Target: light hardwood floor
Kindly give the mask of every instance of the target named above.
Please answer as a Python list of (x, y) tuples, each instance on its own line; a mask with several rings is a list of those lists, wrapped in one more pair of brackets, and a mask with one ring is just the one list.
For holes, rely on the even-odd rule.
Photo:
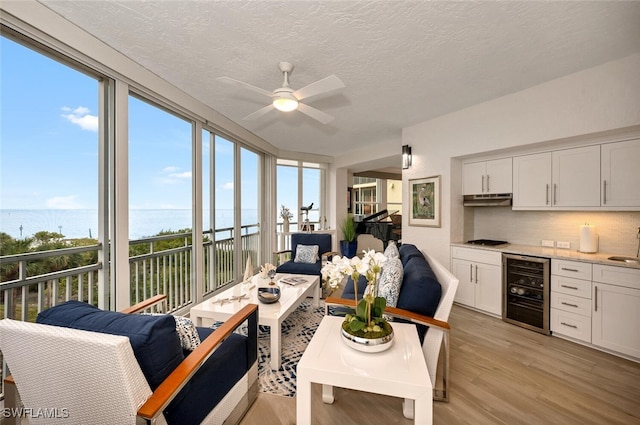
[[(449, 403), (434, 402), (434, 425), (478, 424), (580, 424), (640, 424), (640, 364), (626, 360), (556, 337), (545, 336), (501, 321), (497, 319), (454, 305), (450, 319), (452, 348)], [(331, 405), (322, 404), (319, 385), (315, 385), (313, 403), (314, 423), (323, 425), (367, 423), (386, 424), (413, 424), (402, 416), (400, 399), (336, 388), (336, 401)], [(242, 421), (241, 425), (295, 425), (295, 399), (259, 393), (256, 401)]]

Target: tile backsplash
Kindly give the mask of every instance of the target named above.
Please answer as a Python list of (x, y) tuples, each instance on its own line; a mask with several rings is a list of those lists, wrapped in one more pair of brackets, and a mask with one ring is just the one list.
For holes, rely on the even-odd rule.
[(630, 256), (635, 256), (638, 248), (637, 232), (640, 225), (640, 212), (565, 211), (514, 211), (508, 208), (500, 207), (465, 208), (465, 239), (476, 239), (481, 238), (507, 240), (512, 243), (539, 246), (542, 240), (564, 241), (570, 242), (572, 251), (579, 249), (580, 231), (580, 226), (586, 223), (594, 226), (599, 236), (599, 252)]

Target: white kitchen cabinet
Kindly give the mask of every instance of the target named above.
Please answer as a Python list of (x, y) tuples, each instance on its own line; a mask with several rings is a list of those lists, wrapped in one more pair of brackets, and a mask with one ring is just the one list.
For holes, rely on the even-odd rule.
[(452, 272), (459, 280), (459, 284), (455, 299), (456, 302), (498, 316), (502, 314), (502, 256), (501, 252), (457, 247), (452, 247)]
[(504, 158), (502, 159), (476, 162), (463, 164), (463, 195), (494, 194), (512, 193), (512, 158)]
[(594, 269), (593, 296), (592, 343), (597, 346), (640, 359), (640, 299), (640, 269), (600, 265), (595, 264)]
[(556, 151), (552, 152), (552, 175), (553, 185), (551, 198), (553, 207), (585, 207), (600, 206), (600, 146), (590, 146)]
[(640, 207), (640, 162), (640, 139), (611, 143), (601, 145), (601, 184), (602, 192), (601, 206), (606, 207)]
[(550, 315), (550, 329), (554, 335), (562, 335), (590, 343), (592, 339), (592, 318), (591, 311), (592, 301), (591, 296), (592, 280), (592, 264), (567, 260), (551, 259), (551, 292)]
[(513, 161), (513, 209), (541, 209), (591, 207), (600, 207), (600, 146), (596, 145), (514, 157)]
[(551, 207), (551, 189), (552, 185), (551, 166), (551, 152), (545, 152), (543, 153), (513, 157), (513, 209), (534, 207)]

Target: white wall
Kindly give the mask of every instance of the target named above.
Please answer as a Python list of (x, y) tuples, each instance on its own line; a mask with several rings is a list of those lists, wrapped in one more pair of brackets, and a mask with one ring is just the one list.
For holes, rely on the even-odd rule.
[(403, 242), (412, 243), (433, 255), (444, 264), (449, 264), (450, 242), (463, 240), (465, 219), (461, 199), (460, 164), (458, 157), (488, 152), (521, 148), (528, 145), (626, 128), (640, 125), (640, 53), (608, 63), (573, 74), (404, 129), (402, 143), (412, 146), (413, 162), (412, 168), (403, 171), (403, 187), (408, 187), (408, 179), (442, 175), (442, 228), (408, 227), (409, 197), (405, 196), (402, 207), (407, 213), (403, 219)]

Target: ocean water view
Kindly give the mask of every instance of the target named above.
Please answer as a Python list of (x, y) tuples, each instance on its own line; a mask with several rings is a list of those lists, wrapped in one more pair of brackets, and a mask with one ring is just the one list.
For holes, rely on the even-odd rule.
[[(36, 232), (45, 231), (62, 233), (67, 239), (92, 237), (97, 239), (98, 227), (98, 217), (97, 210), (77, 209), (0, 209), (0, 232), (4, 232), (16, 239), (20, 238), (32, 237)], [(176, 231), (180, 229), (191, 228), (191, 210), (181, 209), (137, 209), (130, 211), (129, 224), (129, 238), (133, 240), (155, 235), (162, 231)], [(233, 210), (229, 209), (216, 210), (216, 228), (220, 229), (233, 226)], [(258, 215), (256, 210), (243, 210), (243, 223), (252, 224), (258, 223)], [(205, 211), (203, 219), (203, 228), (209, 228), (209, 212)]]

